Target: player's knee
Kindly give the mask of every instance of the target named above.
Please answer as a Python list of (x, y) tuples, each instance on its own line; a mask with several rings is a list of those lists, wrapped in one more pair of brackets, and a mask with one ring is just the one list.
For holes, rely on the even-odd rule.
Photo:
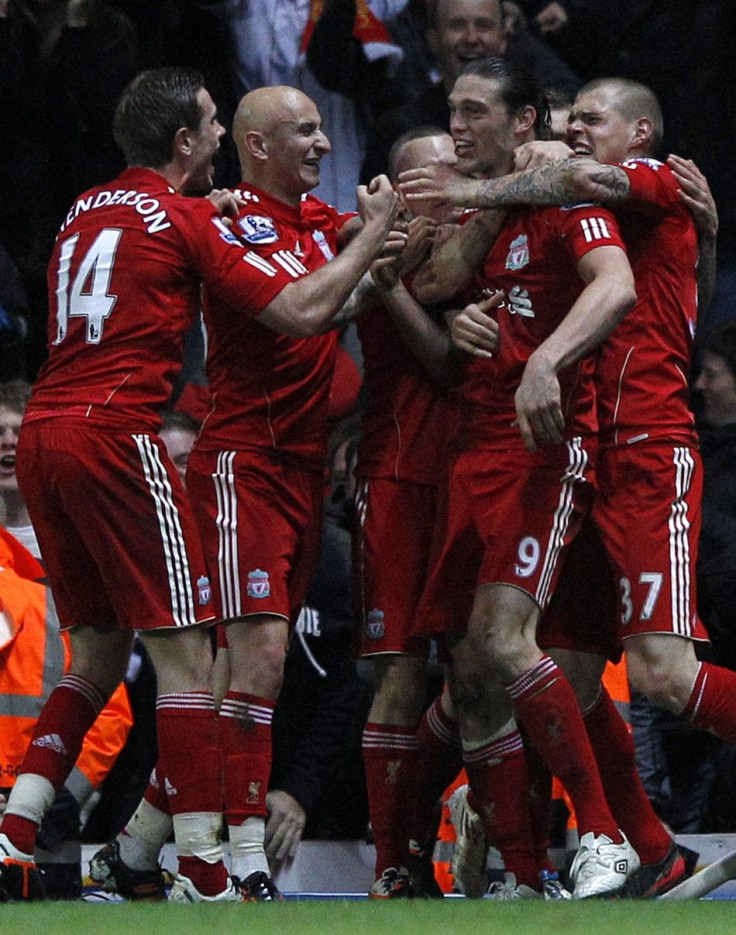
[(680, 699), (683, 687), (678, 672), (659, 659), (653, 659), (641, 656), (631, 656), (628, 662), (629, 681), (633, 689), (643, 694), (654, 704), (673, 713), (679, 713), (683, 707)]
[(286, 656), (287, 645), (277, 641), (270, 641), (261, 646), (260, 658), (259, 662), (264, 676), (268, 677), (272, 682), (280, 688), (283, 678), (284, 668)]
[(426, 661), (415, 657), (397, 656), (395, 659), (383, 664), (376, 664), (376, 686), (374, 704), (378, 702), (385, 711), (400, 719), (397, 723), (409, 723), (420, 716), (425, 693), (426, 677)]
[(517, 631), (510, 632), (507, 628), (490, 626), (486, 630), (483, 640), (483, 646), (491, 674), (502, 683), (506, 683), (516, 678), (519, 673), (520, 664), (522, 669), (527, 667), (524, 662), (530, 651), (534, 653), (538, 652), (534, 643), (530, 645), (524, 635)]

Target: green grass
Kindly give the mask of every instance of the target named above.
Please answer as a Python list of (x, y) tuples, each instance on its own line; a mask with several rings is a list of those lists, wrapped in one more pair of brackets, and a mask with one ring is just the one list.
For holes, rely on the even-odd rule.
[(717, 935), (736, 932), (736, 904), (728, 901), (668, 903), (642, 902), (592, 902), (560, 904), (525, 902), (502, 905), (488, 901), (454, 900), (443, 903), (422, 901), (379, 903), (364, 901), (308, 901), (277, 904), (178, 906), (159, 904), (123, 904), (47, 903), (35, 905), (0, 904), (0, 932), (4, 935), (191, 935), (380, 935), (553, 935), (686, 935), (702, 932)]

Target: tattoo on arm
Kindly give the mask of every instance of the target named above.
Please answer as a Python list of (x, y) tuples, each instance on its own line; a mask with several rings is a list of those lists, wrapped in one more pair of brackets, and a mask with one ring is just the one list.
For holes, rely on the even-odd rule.
[(630, 186), (625, 172), (619, 166), (601, 165), (590, 160), (566, 159), (500, 178), (481, 182), (478, 191), (477, 207), (495, 207), (511, 205), (560, 205), (585, 200), (615, 204), (625, 201), (629, 194)]

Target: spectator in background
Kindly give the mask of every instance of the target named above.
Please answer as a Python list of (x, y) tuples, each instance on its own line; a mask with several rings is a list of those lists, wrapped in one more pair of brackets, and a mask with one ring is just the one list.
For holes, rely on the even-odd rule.
[(571, 69), (541, 44), (533, 44), (525, 33), (509, 34), (501, 0), (427, 0), (427, 43), (433, 55), (438, 80), (418, 96), (385, 114), (377, 120), (369, 136), (366, 157), (361, 174), (364, 181), (387, 169), (389, 152), (395, 139), (406, 130), (422, 125), (434, 125), (449, 132), (450, 115), (447, 97), (463, 67), (471, 60), (493, 56), (505, 55), (532, 68), (535, 76), (544, 85), (554, 85), (576, 91), (580, 83)]
[(0, 241), (16, 263), (31, 252), (34, 232), (33, 215), (28, 205), (39, 205), (44, 168), (44, 156), (41, 138), (42, 118), (42, 99), (40, 77), (40, 38), (37, 24), (30, 4), (17, 0), (0, 0), (0, 123), (4, 141), (0, 149)]
[[(321, 181), (315, 192), (319, 197), (343, 211), (354, 210), (356, 206), (355, 191), (365, 150), (365, 122), (354, 99), (334, 90), (328, 90), (323, 82), (331, 75), (335, 84), (339, 82), (339, 62), (322, 61), (321, 80), (317, 79), (309, 63), (308, 52), (314, 27), (324, 4), (303, 0), (286, 3), (275, 0), (198, 0), (199, 6), (223, 20), (230, 33), (233, 77), (237, 97), (263, 86), (288, 85), (298, 88), (315, 101), (323, 120), (324, 130), (335, 147), (335, 155), (327, 155), (322, 164)], [(391, 74), (391, 63), (400, 61), (403, 53), (390, 39), (383, 24), (401, 12), (408, 0), (358, 0), (352, 31), (370, 62), (385, 62), (387, 74)]]
[(64, 0), (53, 5), (57, 15), (49, 24), (43, 40), (42, 52), (48, 163), (53, 203), (52, 230), (54, 234), (63, 214), (78, 193), (113, 177), (124, 168), (123, 154), (113, 138), (112, 129), (114, 111), (122, 91), (138, 70), (136, 29), (128, 18), (109, 0)]
[(708, 630), (719, 663), (736, 670), (736, 323), (711, 331), (703, 341), (701, 368), (694, 385), (702, 398), (702, 416), (699, 428), (701, 451), (704, 466), (703, 517), (698, 560), (699, 610)]
[(29, 304), (17, 266), (0, 241), (0, 371), (6, 379), (25, 378), (28, 328)]

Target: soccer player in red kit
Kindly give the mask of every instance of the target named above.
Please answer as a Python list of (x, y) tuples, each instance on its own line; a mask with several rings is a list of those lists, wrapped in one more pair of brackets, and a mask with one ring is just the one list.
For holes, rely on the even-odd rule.
[[(448, 333), (437, 326), (437, 340), (429, 352), (416, 358), (419, 343), (408, 333), (396, 303), (414, 303), (399, 280), (398, 264), (372, 272), (380, 291), (376, 300), (358, 317), (357, 327), (363, 353), (365, 398), (357, 463), (355, 554), (361, 656), (372, 661), (376, 687), (362, 738), (372, 832), (376, 849), (375, 880), (369, 894), (371, 898), (395, 898), (421, 894), (442, 895), (434, 882), (431, 855), (422, 865), (423, 879), (416, 874), (420, 861), (414, 861), (410, 891), (407, 867), (411, 817), (415, 799), (417, 731), (426, 692), (428, 641), (412, 637), (411, 630), (428, 569), (429, 551), (436, 519), (438, 488), (445, 479), (448, 461), (447, 446), (455, 424), (454, 408), (440, 386), (447, 383)], [(455, 161), (451, 136), (438, 128), (426, 127), (404, 133), (392, 146), (389, 165), (392, 181), (401, 169), (437, 159)], [(412, 220), (409, 230), (416, 247), (400, 257), (404, 277), (423, 258), (435, 237), (441, 237), (460, 212), (452, 210)], [(459, 770), (457, 764), (445, 786)]]
[[(731, 741), (736, 739), (736, 674), (697, 659), (692, 642), (706, 637), (696, 613), (694, 572), (700, 523), (701, 467), (689, 404), (688, 381), (697, 311), (698, 272), (712, 267), (712, 246), (701, 237), (700, 256), (694, 222), (687, 208), (692, 199), (693, 168), (675, 157), (667, 166), (654, 159), (662, 136), (662, 117), (656, 98), (645, 86), (612, 77), (585, 85), (574, 103), (569, 124), (570, 145), (579, 158), (558, 160), (489, 183), (445, 178), (456, 192), (441, 183), (434, 188), (434, 198), (444, 186), (443, 198), (487, 207), (508, 204), (563, 204), (579, 197), (616, 206), (636, 279), (638, 298), (635, 308), (604, 345), (597, 373), (601, 443), (598, 498), (593, 515), (613, 564), (620, 593), (619, 621), (610, 637), (613, 653), (624, 639), (631, 683), (656, 703)], [(632, 812), (631, 787), (625, 775), (633, 769), (630, 743), (605, 692), (597, 688), (596, 675), (602, 666), (573, 659), (567, 662), (583, 674), (575, 680), (591, 735), (600, 737), (607, 748), (596, 751), (614, 813)], [(683, 874), (682, 859), (669, 839), (637, 808), (649, 839), (642, 867), (627, 888), (631, 896), (647, 896), (663, 892)], [(553, 626), (541, 626), (545, 644), (572, 647), (559, 616)], [(578, 628), (575, 639), (580, 650), (587, 646)], [(564, 148), (553, 155), (571, 156)]]
[[(565, 778), (592, 846), (580, 851), (574, 869), (577, 898), (618, 890), (638, 861), (608, 810), (574, 695), (559, 669), (538, 649), (534, 637), (536, 617), (554, 589), (560, 561), (592, 498), (596, 421), (592, 382), (593, 360), (586, 354), (609, 333), (634, 301), (633, 282), (614, 218), (606, 210), (576, 205), (567, 211), (517, 211), (506, 219), (470, 297), (503, 290), (507, 300), (495, 312), (500, 336), (493, 356), (468, 360), (459, 390), (466, 416), (461, 434), (462, 448), (451, 473), (447, 538), (434, 567), (418, 613), (422, 632), (468, 632), (453, 649), (453, 695), (461, 723), (466, 763), (480, 766), (514, 754), (516, 767), (523, 773), (520, 737), (513, 722), (510, 703), (551, 770)], [(514, 146), (533, 137), (544, 112), (544, 98), (525, 74), (500, 59), (469, 65), (451, 92), (452, 130), (459, 167), (469, 174), (496, 175), (508, 171)], [(530, 888), (539, 888), (535, 856), (529, 852), (517, 864), (517, 881)], [(497, 695), (492, 719), (477, 691), (495, 678), (505, 687)], [(457, 607), (472, 600), (468, 621), (460, 621)], [(559, 411), (567, 416), (563, 432), (552, 431)], [(562, 444), (537, 446), (551, 440)]]
[(231, 670), (229, 687), (221, 704), (219, 720), (223, 754), (225, 806), (234, 874), (255, 898), (277, 898), (264, 849), (266, 798), (270, 770), (272, 712), (279, 693), (290, 626), (295, 623), (315, 564), (320, 540), (327, 434), (327, 409), (337, 341), (337, 314), (357, 309), (359, 298), (352, 292), (382, 250), (399, 203), (385, 175), (357, 192), (363, 223), (351, 241), (338, 251), (338, 240), (354, 222), (307, 193), (318, 184), (320, 159), (330, 150), (315, 103), (300, 91), (286, 86), (254, 90), (241, 100), (232, 126), (244, 179), (237, 193), (244, 205), (233, 225), (233, 234), (248, 244), (245, 262), (259, 282), (247, 315), (215, 290), (206, 290), (205, 317), (209, 337), (208, 370), (213, 406), (188, 461), (187, 481), (213, 577), (214, 602), (224, 620)]
[(172, 898), (233, 901), (243, 897), (224, 867), (219, 841), (222, 809), (217, 724), (211, 685), (211, 649), (205, 623), (213, 620), (208, 574), (196, 527), (179, 476), (155, 433), (181, 362), (184, 336), (198, 313), (202, 280), (242, 310), (250, 302), (256, 276), (242, 244), (232, 237), (211, 202), (182, 195), (212, 188), (213, 159), (224, 131), (199, 74), (186, 69), (160, 69), (140, 74), (124, 92), (115, 115), (114, 133), (129, 166), (117, 179), (78, 197), (61, 226), (49, 267), (49, 357), (40, 374), (25, 415), (17, 452), (17, 474), (40, 544), (63, 628), (72, 630), (73, 664), (45, 705), (3, 819), (0, 840), (0, 889), (5, 899), (40, 896), (32, 855), (37, 825), (77, 757), (85, 733), (125, 673), (134, 631), (141, 632), (158, 677), (157, 723), (160, 759), (165, 769), (181, 869)]

